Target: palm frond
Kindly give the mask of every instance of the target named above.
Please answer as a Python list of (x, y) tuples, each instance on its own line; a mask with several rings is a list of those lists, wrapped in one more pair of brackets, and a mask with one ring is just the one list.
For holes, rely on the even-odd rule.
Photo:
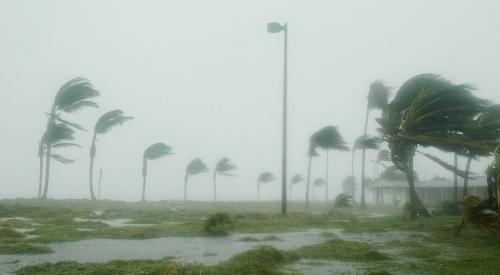
[(302, 175), (301, 174), (297, 174), (293, 176), (291, 180), (292, 185), (293, 184), (297, 184), (303, 181), (304, 181), (304, 179)]
[(55, 118), (55, 120), (62, 123), (67, 124), (67, 125), (79, 130), (83, 131), (87, 131), (84, 127), (76, 123), (71, 122), (66, 120), (62, 118), (58, 115), (56, 115)]
[(262, 183), (266, 183), (275, 180), (275, 176), (271, 173), (269, 172), (264, 172), (258, 176), (258, 182)]
[(386, 149), (383, 149), (379, 151), (377, 155), (377, 162), (381, 162), (384, 161), (386, 162), (391, 161), (391, 156), (390, 151)]
[(76, 147), (81, 148), (82, 146), (78, 144), (74, 143), (60, 142), (62, 143), (58, 143), (52, 144), (52, 148), (59, 148), (72, 147)]
[(65, 124), (59, 123), (57, 123), (52, 125), (52, 126), (48, 128), (43, 137), (43, 142), (46, 144), (54, 144), (59, 143), (65, 141), (69, 141), (74, 140), (74, 131)]
[(70, 113), (80, 110), (86, 107), (90, 107), (97, 108), (99, 107), (98, 104), (92, 101), (88, 100), (82, 100), (72, 104), (64, 106), (59, 109), (60, 111)]
[(344, 193), (340, 193), (335, 197), (333, 205), (336, 208), (341, 208), (352, 207), (353, 205), (353, 196), (349, 194)]
[(75, 159), (69, 159), (62, 156), (58, 154), (53, 154), (55, 153), (51, 154), (51, 158), (55, 159), (55, 160), (64, 164), (67, 164), (72, 163), (76, 161)]
[(106, 113), (101, 116), (98, 120), (95, 125), (95, 129), (96, 133), (101, 134), (103, 134), (107, 132), (112, 128), (118, 125), (122, 125), (125, 122), (134, 118), (124, 115), (123, 111), (122, 111), (118, 109), (117, 110), (113, 110)]
[(346, 193), (354, 194), (357, 184), (356, 182), (356, 178), (353, 176), (349, 176), (345, 178), (342, 183), (342, 190), (345, 194)]
[[(59, 90), (57, 94), (55, 99), (54, 104), (57, 110), (62, 111), (66, 108), (69, 108), (69, 111), (77, 110), (82, 107), (89, 106), (96, 106), (87, 102), (77, 108), (79, 102), (84, 101), (88, 101), (88, 99), (99, 96), (99, 93), (87, 79), (81, 77), (77, 77), (69, 81), (62, 86)], [(72, 105), (75, 107), (68, 107)]]
[(338, 130), (337, 126), (326, 126), (315, 133), (311, 136), (310, 143), (312, 146), (312, 148), (320, 147), (321, 149), (328, 150), (330, 149), (342, 151), (348, 151), (349, 149), (346, 144), (346, 143)]
[(169, 155), (173, 154), (173, 148), (170, 146), (166, 145), (163, 143), (155, 143), (147, 148), (144, 152), (143, 157), (148, 160), (153, 160)]
[(192, 175), (209, 172), (208, 171), (208, 169), (207, 165), (201, 160), (202, 159), (196, 158), (189, 163), (186, 169), (187, 174)]
[(218, 161), (215, 167), (215, 171), (218, 173), (222, 174), (223, 175), (232, 176), (234, 175), (227, 173), (236, 169), (237, 169), (237, 166), (233, 164), (229, 158), (225, 157)]
[(313, 186), (319, 187), (326, 184), (326, 181), (322, 178), (318, 178), (316, 179), (315, 179), (313, 183), (315, 185)]
[(383, 109), (387, 106), (390, 93), (391, 87), (385, 85), (383, 81), (379, 80), (378, 80), (370, 84), (368, 99), (368, 105), (370, 109)]
[(471, 171), (468, 174), (464, 171), (455, 167), (455, 166), (450, 164), (443, 160), (431, 154), (422, 152), (417, 150), (416, 152), (417, 152), (431, 160), (438, 164), (442, 167), (449, 171), (450, 171), (460, 177), (465, 178), (467, 175), (470, 179), (472, 175)]
[(372, 137), (368, 135), (364, 135), (357, 138), (353, 146), (353, 150), (368, 149), (378, 150), (380, 147), (381, 140), (380, 139), (376, 137)]

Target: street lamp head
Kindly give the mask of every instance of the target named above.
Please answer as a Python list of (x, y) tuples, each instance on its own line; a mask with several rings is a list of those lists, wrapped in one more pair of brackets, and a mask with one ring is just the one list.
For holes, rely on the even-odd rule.
[(268, 23), (267, 26), (267, 31), (270, 33), (277, 33), (285, 29), (285, 26), (282, 26), (281, 24), (274, 22), (272, 23)]

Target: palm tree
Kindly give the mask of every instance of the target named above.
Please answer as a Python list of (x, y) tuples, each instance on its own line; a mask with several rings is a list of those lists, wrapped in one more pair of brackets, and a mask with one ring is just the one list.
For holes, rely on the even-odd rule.
[[(322, 178), (317, 178), (313, 183), (313, 200), (316, 200), (315, 193), (316, 188), (319, 187), (323, 186), (324, 184), (326, 187), (326, 181)], [(326, 193), (326, 190), (325, 191)]]
[(214, 170), (213, 175), (214, 195), (214, 201), (217, 201), (217, 195), (216, 178), (217, 174), (220, 174), (226, 176), (234, 176), (228, 172), (235, 170), (237, 166), (233, 164), (229, 158), (225, 157), (220, 160), (217, 163)]
[(472, 160), (477, 157), (483, 157), (490, 156), (498, 145), (500, 145), (500, 104), (487, 107), (480, 115), (475, 118), (465, 132), (468, 138), (480, 141), (488, 140), (491, 148), (486, 148), (486, 150), (476, 150), (473, 148), (467, 148), (467, 161), (465, 171), (463, 190), (463, 196), (465, 197), (468, 193), (468, 187), (469, 173)]
[(336, 197), (333, 204), (334, 208), (343, 208), (352, 207), (354, 202), (353, 197), (351, 194), (343, 193), (341, 193), (336, 196)]
[(186, 168), (185, 178), (184, 183), (185, 183), (184, 190), (184, 199), (186, 202), (187, 198), (187, 187), (188, 179), (190, 175), (194, 175), (202, 173), (208, 173), (208, 167), (201, 159), (197, 158), (190, 162)]
[(419, 199), (415, 189), (413, 173), (413, 158), (418, 146), (426, 147), (431, 146), (447, 152), (455, 152), (462, 155), (470, 149), (483, 150), (490, 147), (488, 141), (482, 142), (468, 138), (464, 133), (466, 126), (470, 124), (474, 117), (484, 109), (486, 102), (472, 95), (473, 88), (468, 84), (456, 85), (437, 75), (431, 74), (423, 74), (411, 78), (401, 86), (392, 102), (385, 108), (382, 118), (376, 120), (383, 127), (379, 130), (389, 144), (392, 160), (396, 167), (406, 174), (409, 186), (410, 200), (409, 208), (411, 219), (419, 215), (429, 216), (428, 211)]
[(384, 168), (388, 168), (388, 166), (383, 163), (386, 162), (390, 162), (391, 160), (391, 158), (390, 151), (386, 149), (383, 149), (378, 152), (376, 161), (377, 165), (377, 177), (379, 174), (379, 165), (383, 166)]
[(155, 143), (147, 148), (144, 152), (143, 155), (143, 167), (142, 172), (143, 180), (143, 184), (141, 200), (143, 203), (145, 200), (145, 191), (147, 179), (148, 165), (148, 160), (155, 160), (163, 157), (168, 155), (172, 155), (173, 154), (172, 149), (174, 149), (170, 146), (166, 145), (163, 143)]
[(275, 180), (275, 176), (272, 173), (268, 172), (263, 172), (263, 173), (259, 175), (257, 182), (257, 200), (260, 201), (260, 184), (269, 182)]
[(347, 176), (342, 183), (342, 192), (346, 194), (350, 194), (354, 200), (354, 195), (356, 191), (356, 178), (352, 176)]
[(350, 149), (346, 145), (346, 143), (338, 130), (337, 126), (327, 126), (314, 133), (312, 137), (311, 137), (314, 148), (318, 147), (326, 151), (326, 165), (325, 186), (326, 184), (325, 198), (326, 202), (328, 199), (328, 195), (329, 157), (329, 150), (347, 151)]
[(309, 147), (307, 155), (309, 157), (308, 168), (307, 176), (306, 191), (306, 203), (305, 201), (306, 207), (309, 207), (309, 201), (310, 181), (311, 175), (312, 159), (313, 157), (317, 157), (318, 155), (316, 151), (316, 145), (313, 139), (313, 137), (314, 135), (310, 137), (309, 142)]
[(123, 111), (119, 110), (114, 110), (106, 113), (101, 116), (97, 121), (94, 128), (94, 131), (91, 143), (90, 152), (90, 160), (89, 177), (90, 195), (92, 200), (96, 199), (94, 194), (93, 187), (93, 172), (94, 160), (96, 152), (96, 145), (97, 135), (106, 133), (114, 127), (118, 125), (122, 125), (126, 121), (133, 119), (133, 118), (124, 115)]
[[(360, 203), (362, 209), (366, 208), (365, 195), (365, 150), (370, 149), (379, 150), (379, 139), (374, 138), (367, 135), (364, 135), (357, 138), (354, 144), (352, 151), (352, 167), (354, 166), (354, 157), (355, 151), (361, 149), (363, 154), (362, 153), (361, 172), (361, 188)], [(353, 177), (354, 175), (353, 167), (352, 169)]]
[(292, 187), (297, 184), (305, 180), (301, 174), (296, 174), (291, 178), (291, 182), (289, 188), (289, 197), (291, 201), (292, 195)]
[[(85, 107), (97, 107), (97, 104), (89, 99), (99, 96), (99, 93), (87, 79), (79, 77), (69, 81), (62, 86), (57, 93), (48, 116), (48, 120), (47, 127), (45, 132), (49, 132), (57, 122), (65, 124), (78, 129), (84, 129), (77, 124), (69, 122), (60, 116), (64, 113), (71, 113), (79, 110)], [(40, 170), (41, 172), (43, 169), (43, 157), (45, 154), (45, 184), (43, 193), (41, 197), (45, 199), (47, 197), (49, 184), (50, 172), (50, 165), (52, 145), (51, 143), (45, 143), (42, 136), (41, 142), (39, 144)], [(41, 179), (42, 175), (38, 178)]]

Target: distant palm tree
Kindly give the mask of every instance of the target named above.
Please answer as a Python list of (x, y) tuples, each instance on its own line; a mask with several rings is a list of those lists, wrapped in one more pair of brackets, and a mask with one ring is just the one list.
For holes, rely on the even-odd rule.
[(309, 143), (309, 147), (307, 155), (309, 157), (308, 168), (307, 176), (306, 191), (306, 199), (305, 201), (306, 207), (309, 207), (309, 199), (310, 183), (311, 175), (312, 159), (313, 157), (317, 157), (318, 155), (316, 151), (316, 145), (313, 139), (314, 134), (313, 136), (310, 137)]
[(292, 187), (297, 184), (305, 180), (302, 175), (298, 174), (297, 174), (292, 177), (291, 182), (289, 188), (289, 195), (290, 201), (292, 198)]
[[(315, 191), (317, 187), (320, 187), (324, 185), (326, 186), (326, 181), (322, 178), (317, 178), (313, 183), (313, 200), (316, 200), (315, 193), (317, 192)], [(326, 190), (325, 191), (326, 193)]]
[(144, 152), (143, 155), (143, 167), (142, 171), (143, 181), (143, 187), (142, 192), (141, 201), (145, 201), (145, 191), (147, 179), (148, 165), (148, 160), (155, 160), (163, 157), (168, 155), (172, 155), (173, 154), (172, 149), (174, 149), (170, 146), (166, 145), (163, 143), (155, 143), (147, 148)]
[(93, 187), (93, 172), (94, 160), (96, 152), (96, 142), (98, 134), (104, 134), (117, 125), (121, 125), (125, 122), (134, 118), (123, 115), (125, 114), (120, 110), (114, 110), (106, 113), (101, 116), (97, 121), (94, 128), (94, 132), (91, 143), (90, 152), (90, 160), (89, 177), (90, 195), (92, 200), (96, 199), (94, 194)]
[[(97, 107), (97, 104), (89, 99), (99, 95), (99, 93), (88, 80), (80, 77), (77, 77), (69, 81), (62, 86), (57, 93), (48, 116), (48, 120), (47, 127), (45, 132), (49, 132), (57, 122), (65, 124), (78, 129), (83, 129), (82, 127), (74, 123), (69, 122), (60, 116), (64, 113), (71, 113), (79, 110), (85, 107)], [(41, 197), (46, 198), (47, 197), (50, 174), (50, 161), (52, 157), (52, 143), (45, 143), (43, 136), (39, 144), (40, 170), (41, 172), (43, 169), (43, 156), (45, 155), (46, 159), (45, 168), (45, 182), (44, 191)], [(38, 178), (41, 179), (42, 175)]]
[(315, 145), (314, 148), (318, 147), (326, 151), (326, 165), (325, 186), (326, 184), (325, 198), (326, 202), (328, 199), (328, 195), (329, 163), (329, 153), (328, 155), (329, 150), (347, 151), (350, 149), (346, 145), (346, 143), (338, 130), (337, 126), (326, 126), (313, 134), (312, 138), (312, 143)]
[(259, 175), (257, 182), (257, 200), (260, 201), (260, 184), (262, 183), (266, 183), (275, 180), (275, 176), (272, 173), (268, 172), (263, 172), (263, 173)]
[(201, 159), (197, 158), (190, 162), (186, 168), (185, 178), (184, 183), (185, 183), (184, 190), (184, 199), (186, 202), (187, 198), (187, 187), (188, 179), (190, 175), (194, 175), (202, 173), (208, 173), (208, 167)]
[(217, 201), (217, 189), (216, 180), (217, 174), (223, 175), (226, 176), (234, 176), (228, 172), (235, 170), (237, 166), (233, 164), (229, 158), (225, 157), (218, 161), (213, 172), (213, 176), (214, 194), (214, 201)]
[(352, 195), (352, 196), (354, 200), (354, 195), (356, 191), (356, 187), (357, 183), (356, 182), (356, 178), (352, 176), (347, 176), (342, 183), (342, 192), (348, 194)]
[[(354, 144), (352, 151), (352, 166), (354, 166), (354, 158), (355, 150), (362, 150), (363, 153), (368, 149), (378, 150), (380, 146), (379, 147), (380, 140), (366, 135), (364, 135), (357, 138)], [(365, 158), (365, 154), (362, 154), (361, 167), (361, 188), (360, 203), (361, 208), (366, 208), (365, 193)], [(354, 177), (354, 171), (352, 167), (352, 172)]]

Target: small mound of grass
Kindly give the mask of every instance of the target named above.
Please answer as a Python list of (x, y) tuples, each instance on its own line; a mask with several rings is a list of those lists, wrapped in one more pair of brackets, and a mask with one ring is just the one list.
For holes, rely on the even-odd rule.
[(260, 240), (256, 238), (252, 237), (250, 237), (246, 236), (248, 237), (243, 237), (239, 239), (238, 240), (238, 241), (245, 242), (259, 242)]
[(46, 246), (27, 244), (29, 243), (1, 243), (0, 246), (0, 254), (40, 254), (53, 253), (52, 249)]
[(206, 220), (204, 226), (204, 231), (210, 235), (217, 236), (223, 236), (228, 234), (227, 230), (228, 230), (235, 225), (235, 220), (231, 214), (221, 212), (223, 213), (217, 213), (211, 216), (207, 219)]
[(336, 234), (329, 232), (322, 232), (321, 234), (320, 232), (320, 237), (327, 238), (335, 238), (337, 237)]
[(338, 239), (333, 239), (321, 244), (303, 247), (295, 250), (299, 257), (313, 259), (331, 259), (353, 261), (376, 261), (389, 259), (387, 256), (375, 250), (369, 245), (365, 243), (350, 241), (345, 241)]
[(13, 229), (9, 228), (0, 228), (0, 238), (4, 239), (5, 238), (11, 238), (15, 239), (24, 238), (24, 234), (21, 233)]
[(284, 240), (278, 237), (273, 235), (270, 235), (265, 237), (261, 240), (266, 241), (282, 241)]

